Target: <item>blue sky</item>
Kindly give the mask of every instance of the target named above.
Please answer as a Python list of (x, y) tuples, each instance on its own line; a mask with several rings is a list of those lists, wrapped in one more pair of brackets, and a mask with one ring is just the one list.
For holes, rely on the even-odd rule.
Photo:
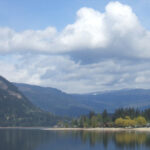
[[(7, 26), (19, 31), (27, 29), (42, 29), (48, 26), (53, 26), (57, 27), (58, 30), (62, 30), (67, 24), (72, 23), (73, 23), (76, 17), (76, 12), (82, 7), (89, 7), (100, 11), (104, 11), (104, 9), (107, 4), (111, 0), (57, 0), (20, 0), (22, 1), (16, 0), (1, 0), (0, 3), (0, 26)], [(121, 3), (130, 5), (134, 11), (141, 21), (141, 22), (146, 28), (150, 28), (150, 22), (149, 18), (150, 10), (150, 4), (149, 0), (119, 0)]]
[(85, 93), (99, 91), (129, 88), (139, 88), (150, 89), (150, 21), (149, 17), (150, 13), (150, 0), (122, 0), (118, 1), (102, 0), (42, 0), (44, 1), (38, 0), (0, 0), (0, 74), (13, 82), (19, 82), (44, 86), (54, 87), (69, 93)]

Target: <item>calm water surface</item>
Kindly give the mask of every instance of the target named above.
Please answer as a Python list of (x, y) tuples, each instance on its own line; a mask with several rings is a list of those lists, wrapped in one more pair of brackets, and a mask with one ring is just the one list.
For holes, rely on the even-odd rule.
[(150, 134), (145, 132), (144, 133), (132, 132), (117, 132), (113, 133), (109, 132), (77, 131), (50, 131), (22, 129), (0, 129), (0, 150), (150, 150)]

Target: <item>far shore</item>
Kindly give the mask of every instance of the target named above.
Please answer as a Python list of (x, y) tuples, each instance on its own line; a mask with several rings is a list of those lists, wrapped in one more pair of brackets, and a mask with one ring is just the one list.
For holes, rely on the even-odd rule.
[(57, 128), (41, 127), (0, 127), (0, 129), (31, 129), (29, 130), (35, 129), (40, 130), (55, 131), (94, 131), (109, 132), (113, 132), (128, 131), (132, 131), (137, 132), (135, 131), (140, 132), (150, 132), (150, 126), (149, 128), (145, 127), (146, 128), (142, 127), (144, 128)]

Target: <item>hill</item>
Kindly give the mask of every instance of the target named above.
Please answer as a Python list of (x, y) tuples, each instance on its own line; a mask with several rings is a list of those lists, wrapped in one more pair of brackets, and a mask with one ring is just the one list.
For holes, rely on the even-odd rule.
[(34, 104), (42, 109), (53, 113), (57, 115), (66, 116), (75, 116), (79, 115), (84, 114), (90, 111), (90, 109), (87, 105), (81, 104), (81, 102), (76, 100), (73, 95), (65, 93), (57, 89), (53, 88), (36, 86), (32, 85), (25, 84), (21, 84), (15, 83), (15, 84), (24, 95)]
[(26, 84), (18, 84), (14, 83), (33, 103), (39, 107), (44, 110), (50, 111), (58, 115), (67, 116), (77, 116), (83, 114), (85, 114), (92, 110), (96, 112), (101, 112), (105, 109), (107, 109), (110, 113), (114, 111), (116, 108), (125, 107), (132, 107), (142, 109), (149, 107), (150, 107), (150, 90), (140, 89), (129, 89), (113, 91), (100, 92), (85, 94), (68, 94), (61, 91), (57, 89), (46, 87), (35, 86)]
[(0, 126), (48, 126), (53, 125), (56, 121), (54, 116), (49, 113), (43, 111), (39, 108), (33, 105), (18, 89), (18, 88), (4, 78), (0, 76)]

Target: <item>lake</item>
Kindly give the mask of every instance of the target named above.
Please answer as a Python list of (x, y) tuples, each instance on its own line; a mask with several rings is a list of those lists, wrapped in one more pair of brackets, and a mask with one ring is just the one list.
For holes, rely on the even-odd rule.
[(0, 129), (0, 150), (149, 150), (150, 148), (150, 134), (145, 132), (124, 132), (126, 131), (118, 132), (106, 132), (84, 131), (50, 131), (34, 129)]

